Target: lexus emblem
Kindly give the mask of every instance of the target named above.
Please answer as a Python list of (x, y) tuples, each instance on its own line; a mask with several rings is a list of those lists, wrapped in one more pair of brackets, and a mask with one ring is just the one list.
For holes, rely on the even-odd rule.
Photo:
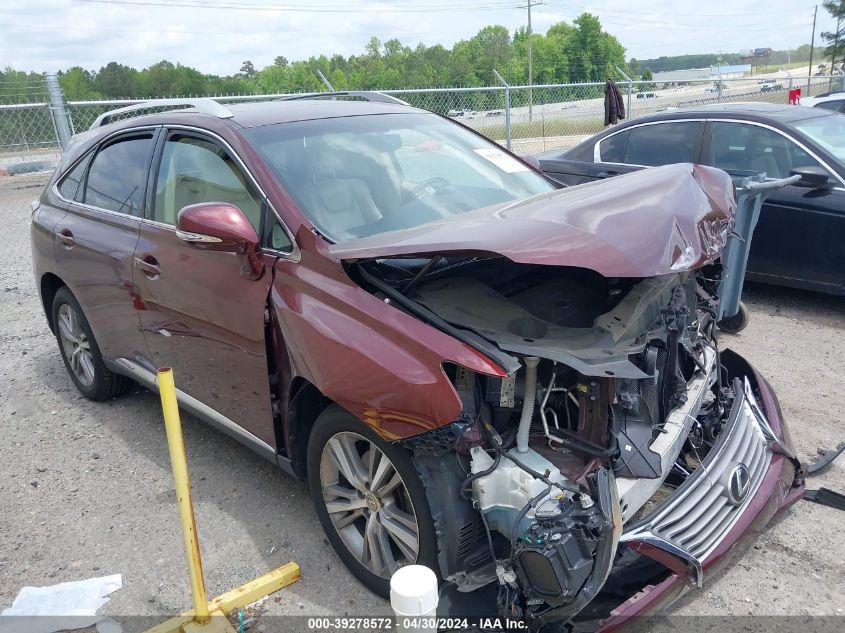
[(742, 463), (737, 463), (731, 471), (728, 479), (727, 494), (729, 503), (734, 506), (740, 506), (745, 500), (748, 494), (750, 487), (750, 474), (746, 465)]

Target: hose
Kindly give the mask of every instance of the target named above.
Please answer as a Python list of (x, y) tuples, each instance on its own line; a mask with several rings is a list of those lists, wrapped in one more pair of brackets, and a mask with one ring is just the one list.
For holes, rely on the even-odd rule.
[(525, 393), (523, 403), (522, 415), (519, 422), (517, 434), (517, 451), (525, 454), (528, 450), (528, 446), (531, 423), (533, 416), (536, 399), (537, 371), (537, 366), (540, 358), (527, 356), (524, 359), (526, 371), (525, 382)]

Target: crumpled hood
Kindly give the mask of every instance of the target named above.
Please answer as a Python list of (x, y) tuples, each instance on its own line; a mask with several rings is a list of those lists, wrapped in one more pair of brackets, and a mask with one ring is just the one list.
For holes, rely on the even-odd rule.
[(613, 178), (559, 190), (513, 203), (486, 208), (416, 227), (344, 242), (330, 247), (330, 254), (342, 260), (352, 260), (445, 253), (494, 253), (521, 263), (589, 268), (607, 277), (647, 277), (695, 269), (713, 260), (720, 254), (733, 227), (736, 206), (731, 178), (724, 171), (699, 165), (676, 164), (642, 170)]

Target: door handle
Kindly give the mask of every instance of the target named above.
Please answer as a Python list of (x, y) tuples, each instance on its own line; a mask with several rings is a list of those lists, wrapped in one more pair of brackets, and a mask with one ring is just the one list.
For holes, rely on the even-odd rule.
[(134, 262), (135, 267), (143, 272), (149, 279), (155, 279), (159, 277), (161, 273), (158, 261), (152, 255), (147, 255), (143, 258), (135, 257)]
[(614, 176), (619, 175), (620, 172), (612, 170), (604, 170), (606, 171), (597, 172), (596, 177), (603, 178), (605, 178)]
[(63, 247), (69, 250), (75, 245), (75, 239), (72, 232), (66, 228), (55, 234), (57, 238), (61, 243)]

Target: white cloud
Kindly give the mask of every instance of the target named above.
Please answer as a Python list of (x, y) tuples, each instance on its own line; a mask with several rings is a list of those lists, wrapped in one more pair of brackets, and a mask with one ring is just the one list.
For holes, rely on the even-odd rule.
[[(420, 42), (450, 46), (456, 41), (470, 37), (487, 24), (503, 24), (512, 30), (525, 24), (525, 11), (513, 8), (517, 3), (504, 0), (479, 0), (473, 5), (448, 4), (447, 0), (405, 0), (401, 2), (374, 2), (370, 0), (286, 0), (285, 5), (306, 8), (309, 12), (273, 10), (232, 10), (208, 8), (213, 4), (258, 6), (281, 5), (283, 0), (171, 0), (184, 6), (167, 5), (167, 0), (118, 0), (93, 2), (81, 0), (32, 0), (5, 2), (0, 8), (0, 59), (4, 65), (27, 70), (55, 70), (77, 65), (94, 70), (113, 60), (141, 69), (163, 59), (196, 67), (206, 73), (233, 74), (247, 58), (262, 68), (280, 54), (291, 60), (322, 54), (360, 54), (372, 34), (383, 40), (394, 38), (413, 46)], [(534, 30), (541, 33), (556, 21), (570, 21), (586, 9), (598, 15), (605, 29), (621, 41), (630, 57), (644, 58), (698, 52), (733, 52), (754, 47), (793, 48), (809, 41), (814, 0), (749, 0), (743, 4), (728, 0), (649, 0), (638, 5), (627, 0), (549, 0), (534, 9)], [(835, 27), (826, 12), (820, 8), (817, 34)], [(124, 4), (133, 1), (158, 4)]]

